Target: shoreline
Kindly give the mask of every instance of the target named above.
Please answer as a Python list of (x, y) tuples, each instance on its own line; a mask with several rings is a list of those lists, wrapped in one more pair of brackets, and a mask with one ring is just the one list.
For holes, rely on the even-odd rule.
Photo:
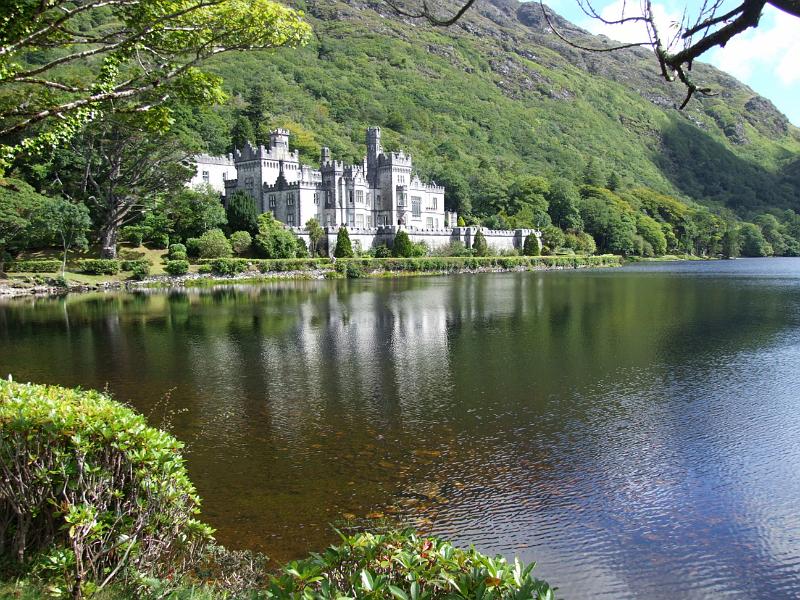
[[(151, 276), (141, 280), (110, 280), (70, 285), (66, 287), (46, 284), (35, 284), (27, 285), (22, 281), (9, 279), (0, 281), (0, 300), (29, 297), (48, 297), (104, 291), (134, 291), (160, 289), (180, 289), (243, 284), (258, 284), (278, 281), (331, 280), (359, 278), (368, 279), (387, 279), (426, 276), (462, 275), (486, 273), (497, 273), (622, 267), (625, 263), (623, 257), (615, 255), (599, 255), (595, 256), (576, 256), (532, 257), (532, 264), (512, 264), (522, 257), (486, 257), (493, 263), (485, 266), (454, 268), (437, 268), (415, 263), (426, 259), (396, 259), (400, 261), (412, 261), (404, 264), (414, 268), (376, 268), (369, 270), (361, 270), (375, 265), (375, 259), (341, 259), (322, 268), (279, 271), (262, 271), (257, 268), (230, 275), (214, 273), (192, 273), (177, 276), (163, 275)], [(508, 262), (507, 266), (495, 263)]]

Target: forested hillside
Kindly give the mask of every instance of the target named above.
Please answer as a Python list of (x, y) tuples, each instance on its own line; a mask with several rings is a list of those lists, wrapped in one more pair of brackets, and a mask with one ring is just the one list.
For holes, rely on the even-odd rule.
[[(589, 165), (607, 176), (616, 171), (624, 184), (641, 185), (715, 208), (729, 207), (746, 219), (768, 208), (797, 208), (800, 203), (800, 133), (772, 104), (726, 74), (704, 65), (695, 66), (695, 77), (719, 91), (718, 97), (694, 99), (682, 113), (673, 107), (683, 99), (684, 89), (661, 81), (649, 50), (630, 50), (608, 53), (585, 53), (569, 46), (549, 32), (538, 4), (504, 0), (484, 1), (451, 28), (437, 28), (396, 17), (383, 2), (315, 0), (303, 3), (316, 37), (305, 49), (268, 54), (256, 53), (226, 57), (212, 64), (235, 98), (202, 125), (211, 152), (221, 152), (231, 143), (227, 132), (238, 116), (249, 116), (261, 138), (271, 126), (283, 125), (294, 131), (294, 142), (309, 161), (316, 161), (320, 145), (330, 145), (334, 153), (355, 158), (363, 153), (363, 127), (381, 124), (389, 145), (411, 149), (421, 174), (449, 185), (453, 206), (487, 215), (504, 185), (523, 175), (563, 176), (577, 181)], [(558, 27), (579, 39), (586, 34), (561, 19)], [(238, 132), (247, 131), (247, 124), (239, 124)]]

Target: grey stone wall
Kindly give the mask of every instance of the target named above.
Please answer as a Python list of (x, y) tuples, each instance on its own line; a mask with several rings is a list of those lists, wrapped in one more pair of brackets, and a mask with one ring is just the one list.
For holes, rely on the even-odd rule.
[[(436, 229), (426, 229), (398, 226), (389, 226), (377, 228), (347, 228), (354, 249), (358, 244), (364, 251), (384, 244), (391, 247), (398, 231), (404, 229), (408, 234), (411, 241), (415, 243), (422, 241), (426, 243), (431, 250), (442, 248), (455, 241), (461, 241), (467, 248), (471, 248), (478, 230), (481, 229), (491, 250), (499, 252), (522, 248), (528, 234), (533, 233), (541, 240), (540, 232), (528, 229), (502, 230), (493, 230), (475, 227), (460, 227)], [(335, 247), (339, 227), (324, 227), (325, 235), (323, 239), (327, 245), (328, 252), (331, 256)], [(291, 230), (309, 244), (308, 232), (303, 228), (295, 227)]]

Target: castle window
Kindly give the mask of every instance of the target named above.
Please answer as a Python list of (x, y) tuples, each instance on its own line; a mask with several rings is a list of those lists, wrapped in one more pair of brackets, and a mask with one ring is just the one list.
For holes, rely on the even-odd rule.
[(354, 227), (355, 223), (353, 214), (349, 214), (347, 217), (347, 225), (350, 227)]
[(432, 204), (431, 206), (432, 210), (437, 210), (438, 208), (438, 198), (434, 196), (432, 199)]
[(361, 204), (363, 204), (364, 200), (364, 194), (363, 190), (357, 190), (356, 193), (356, 201)]
[(276, 197), (274, 194), (269, 196), (269, 207), (271, 208), (275, 208), (276, 204)]
[(295, 216), (293, 212), (291, 212), (287, 214), (287, 224), (291, 226), (295, 225)]
[(208, 183), (209, 183), (210, 179), (210, 175), (209, 171), (202, 171), (202, 178), (203, 182)]
[(354, 202), (354, 194), (353, 190), (349, 190), (349, 200), (351, 204)]
[(355, 224), (357, 228), (363, 228), (364, 226), (364, 215), (362, 214), (357, 214), (355, 218)]
[(413, 196), (411, 200), (412, 206), (412, 216), (416, 218), (421, 217), (421, 197)]
[(367, 226), (370, 228), (374, 227), (374, 222), (373, 217), (372, 215), (368, 215), (367, 218)]
[(293, 206), (294, 204), (294, 193), (289, 193), (287, 197), (287, 206)]
[(319, 204), (319, 194), (318, 192), (314, 192), (313, 198), (315, 206)]
[(245, 180), (245, 185), (249, 187), (252, 187), (253, 185), (253, 177), (246, 177)]
[(402, 191), (398, 193), (398, 207), (401, 208), (405, 207), (406, 201), (406, 193)]
[(432, 229), (433, 227), (433, 219), (432, 217), (428, 217), (426, 220), (426, 226), (428, 229)]
[(332, 215), (326, 213), (325, 222), (327, 226), (331, 226), (332, 224)]

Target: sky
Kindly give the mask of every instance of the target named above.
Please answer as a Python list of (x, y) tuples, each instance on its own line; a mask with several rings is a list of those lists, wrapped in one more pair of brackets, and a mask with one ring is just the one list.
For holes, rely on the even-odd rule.
[[(800, 19), (767, 5), (759, 25), (735, 37), (723, 48), (716, 48), (703, 55), (699, 60), (709, 63), (731, 74), (774, 103), (795, 125), (800, 126)], [(647, 36), (641, 24), (607, 25), (586, 16), (579, 7), (577, 0), (545, 0), (546, 4), (565, 18), (585, 29), (624, 42), (647, 41)], [(694, 17), (701, 3), (696, 0), (652, 0), (660, 31), (665, 32), (671, 31), (671, 24), (679, 21), (684, 10)], [(594, 6), (602, 16), (610, 19), (619, 18), (624, 0), (594, 0)], [(639, 2), (628, 1), (627, 15), (633, 15), (639, 8)], [(723, 6), (719, 14), (723, 14), (740, 3), (728, 0)]]

